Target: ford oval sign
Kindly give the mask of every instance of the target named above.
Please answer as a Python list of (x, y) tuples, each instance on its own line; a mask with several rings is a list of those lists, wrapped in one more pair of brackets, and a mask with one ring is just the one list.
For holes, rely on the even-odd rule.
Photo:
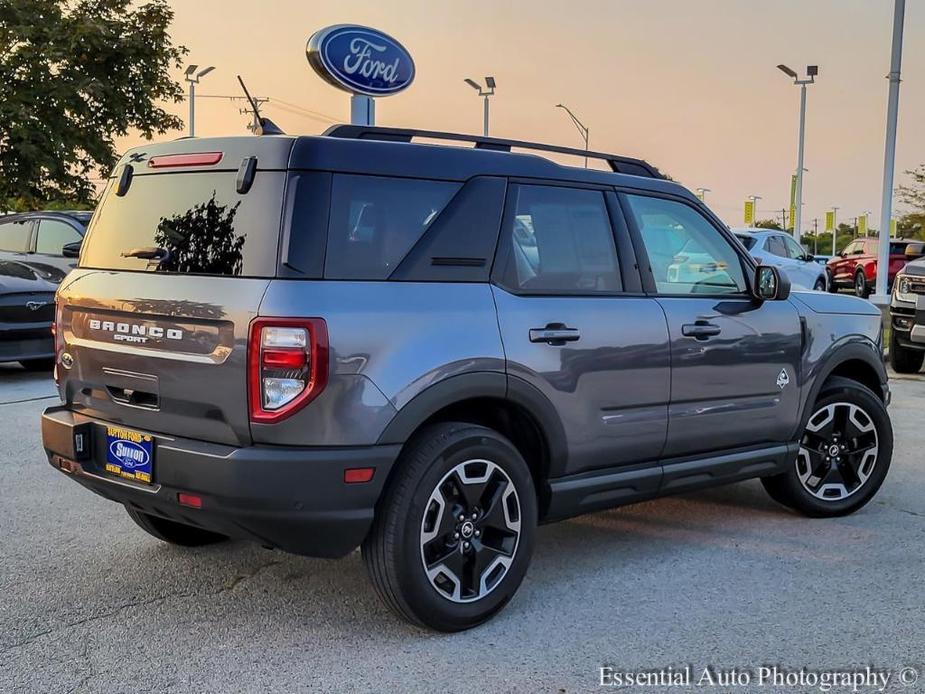
[(334, 86), (351, 93), (372, 96), (388, 96), (402, 91), (412, 83), (415, 75), (415, 66), (410, 54), (398, 41), (375, 29), (354, 25), (336, 25), (318, 31), (309, 39), (306, 51), (309, 63), (320, 76)]

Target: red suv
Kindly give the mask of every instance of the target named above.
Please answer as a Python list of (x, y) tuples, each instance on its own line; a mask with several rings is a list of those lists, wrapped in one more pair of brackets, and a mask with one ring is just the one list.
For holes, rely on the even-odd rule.
[[(828, 284), (830, 291), (835, 292), (844, 287), (853, 287), (856, 295), (863, 298), (868, 297), (876, 282), (876, 271), (879, 241), (874, 238), (862, 238), (851, 242), (840, 254), (829, 260), (827, 264)], [(915, 240), (891, 239), (889, 260), (888, 283), (891, 287), (895, 275), (911, 260), (921, 257), (925, 252), (925, 242)]]

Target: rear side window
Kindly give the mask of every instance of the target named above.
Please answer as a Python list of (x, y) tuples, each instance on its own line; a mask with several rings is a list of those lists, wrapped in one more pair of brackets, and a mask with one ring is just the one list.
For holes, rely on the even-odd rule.
[(751, 250), (754, 246), (756, 242), (756, 238), (749, 236), (736, 234), (737, 237), (742, 243), (747, 250)]
[(27, 249), (29, 234), (32, 224), (32, 220), (22, 221), (4, 223), (0, 223), (0, 251), (25, 252)]
[(457, 183), (439, 181), (338, 174), (333, 176), (324, 276), (329, 279), (383, 280), (388, 278), (461, 186)]
[[(274, 277), (276, 270), (285, 173), (272, 171), (258, 171), (251, 188), (244, 196), (236, 192), (236, 171), (182, 172), (158, 174), (136, 174), (123, 198), (115, 195), (113, 181), (87, 232), (81, 255), (80, 267), (187, 274), (262, 277)], [(137, 257), (150, 251), (156, 252), (162, 259)]]
[(36, 252), (40, 254), (61, 255), (63, 250), (63, 246), (67, 244), (81, 241), (81, 234), (70, 225), (60, 220), (40, 220), (36, 248)]
[(766, 250), (772, 254), (779, 257), (785, 258), (788, 256), (786, 247), (782, 237), (775, 235), (768, 237), (765, 246)]
[(533, 185), (517, 185), (508, 193), (516, 196), (513, 219), (509, 219), (504, 232), (509, 238), (511, 251), (504, 283), (514, 289), (542, 293), (578, 294), (620, 291), (621, 283), (613, 234), (603, 194), (597, 191)]

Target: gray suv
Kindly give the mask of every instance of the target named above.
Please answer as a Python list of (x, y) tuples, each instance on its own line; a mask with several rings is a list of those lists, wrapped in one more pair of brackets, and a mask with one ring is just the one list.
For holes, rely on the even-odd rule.
[[(836, 516), (856, 511), (873, 497), (887, 474), (893, 446), (878, 311), (864, 300), (820, 293), (793, 293), (775, 267), (758, 266), (741, 244), (697, 198), (641, 160), (514, 141), (412, 130), (336, 126), (320, 137), (267, 136), (184, 140), (129, 151), (112, 175), (84, 242), (79, 263), (57, 291), (56, 374), (63, 403), (43, 413), (43, 440), (50, 464), (104, 498), (123, 504), (133, 522), (158, 539), (187, 547), (238, 537), (297, 554), (337, 558), (359, 547), (381, 598), (403, 618), (444, 632), (469, 628), (492, 617), (513, 597), (529, 565), (539, 524), (632, 502), (757, 477), (776, 501), (808, 516)], [(603, 160), (609, 171), (569, 167), (521, 149)]]

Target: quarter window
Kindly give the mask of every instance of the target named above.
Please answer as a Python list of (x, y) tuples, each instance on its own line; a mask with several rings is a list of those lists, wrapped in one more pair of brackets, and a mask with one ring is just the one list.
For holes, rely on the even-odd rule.
[(739, 255), (718, 229), (690, 206), (667, 199), (628, 195), (627, 200), (647, 252), (657, 291), (664, 294), (737, 294), (746, 292), (746, 284)]
[(355, 175), (335, 175), (333, 179), (327, 249), (324, 274), (327, 279), (386, 280), (461, 186), (456, 183), (438, 181)]
[(19, 252), (26, 252), (29, 234), (32, 224), (31, 220), (26, 221), (17, 221), (0, 224), (0, 250), (4, 251)]
[(38, 238), (36, 246), (36, 252), (42, 254), (61, 255), (65, 244), (77, 242), (82, 239), (81, 235), (67, 223), (57, 220), (42, 220), (39, 224)]
[(507, 223), (505, 233), (510, 236), (510, 254), (505, 282), (515, 289), (538, 293), (589, 294), (620, 291), (621, 283), (612, 229), (603, 195), (598, 191), (531, 185), (516, 185), (510, 190), (516, 197), (514, 217)]

